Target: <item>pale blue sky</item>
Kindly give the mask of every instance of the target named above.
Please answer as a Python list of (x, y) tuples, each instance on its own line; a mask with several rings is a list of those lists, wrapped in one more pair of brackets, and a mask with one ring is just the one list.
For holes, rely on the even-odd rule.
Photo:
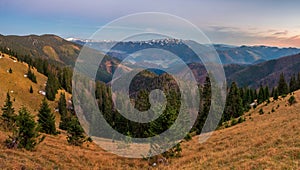
[(258, 45), (263, 44), (277, 46), (293, 46), (300, 47), (300, 1), (294, 0), (287, 1), (255, 0), (248, 1), (238, 0), (136, 0), (86, 0), (82, 1), (72, 0), (0, 0), (0, 23), (1, 21), (0, 33), (5, 35), (12, 34), (20, 35), (53, 33), (66, 38), (70, 37), (87, 38), (89, 37), (102, 26), (113, 20), (126, 15), (138, 12), (163, 12), (179, 16), (188, 20), (202, 29), (213, 43), (222, 43), (238, 45)]

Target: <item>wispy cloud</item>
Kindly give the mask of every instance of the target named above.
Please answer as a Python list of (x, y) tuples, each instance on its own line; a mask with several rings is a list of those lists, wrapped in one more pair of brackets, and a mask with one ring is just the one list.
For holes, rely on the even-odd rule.
[(288, 34), (288, 31), (286, 29), (285, 31), (281, 31), (273, 33), (273, 35), (278, 35), (276, 36), (284, 35), (284, 36)]
[(205, 28), (204, 32), (208, 35), (212, 42), (219, 43), (227, 43), (237, 45), (247, 44), (250, 45), (267, 45), (272, 46), (293, 47), (300, 47), (300, 34), (298, 35), (294, 35), (288, 31), (287, 30), (265, 29), (254, 28), (248, 29), (244, 29), (236, 27), (224, 26), (210, 26), (206, 28)]

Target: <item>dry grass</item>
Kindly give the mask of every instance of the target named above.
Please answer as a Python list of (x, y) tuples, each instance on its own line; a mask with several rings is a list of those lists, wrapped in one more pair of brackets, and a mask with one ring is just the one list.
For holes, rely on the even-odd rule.
[[(266, 106), (263, 104), (252, 110), (245, 115), (247, 121), (232, 127), (216, 131), (207, 142), (200, 144), (196, 135), (191, 141), (182, 143), (183, 151), (181, 158), (171, 159), (168, 166), (160, 165), (154, 169), (260, 169), (299, 169), (300, 151), (300, 91), (296, 91), (295, 95), (297, 102), (295, 105), (289, 106), (287, 101), (289, 97), (272, 102)], [(4, 147), (3, 143), (7, 136), (6, 132), (0, 132), (0, 169), (21, 169), (22, 167), (28, 169), (130, 169), (145, 169), (150, 168), (145, 160), (137, 159), (131, 159), (119, 157), (103, 150), (93, 143), (87, 143), (80, 147), (71, 146), (67, 143), (65, 132), (57, 136), (47, 136), (44, 142), (39, 145), (35, 151), (31, 152), (23, 150), (12, 150)], [(29, 93), (29, 88), (32, 84), (36, 94), (36, 90), (42, 87), (47, 78), (35, 72), (39, 84), (35, 85), (22, 76), (28, 70), (25, 64), (11, 62), (12, 60), (4, 58), (0, 60), (0, 75), (1, 79), (0, 86), (1, 101), (4, 101), (7, 89), (16, 91), (11, 95), (17, 100), (14, 104), (16, 108), (24, 105), (30, 108), (35, 114), (43, 97), (37, 94), (33, 95)], [(10, 74), (5, 71), (11, 67), (15, 73)], [(261, 115), (257, 112), (263, 107), (265, 114)], [(271, 112), (273, 107), (276, 112)], [(54, 106), (56, 102), (50, 103)], [(21, 82), (22, 87), (18, 86)]]
[[(165, 169), (171, 169), (177, 166), (183, 169), (300, 169), (300, 126), (300, 90), (295, 93), (296, 100), (299, 102), (292, 106), (289, 106), (287, 101), (289, 97), (272, 102), (267, 105), (263, 104), (252, 110), (246, 114), (247, 121), (229, 128), (216, 131), (208, 141), (202, 144), (199, 144), (197, 136), (190, 142), (183, 143), (183, 157), (177, 160), (173, 160), (171, 166)], [(261, 107), (266, 113), (260, 116), (258, 112)], [(272, 108), (274, 108), (276, 112), (271, 112)], [(279, 108), (275, 108), (279, 105)]]

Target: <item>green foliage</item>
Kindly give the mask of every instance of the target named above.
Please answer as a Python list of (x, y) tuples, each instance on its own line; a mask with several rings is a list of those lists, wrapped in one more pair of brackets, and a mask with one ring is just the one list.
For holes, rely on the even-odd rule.
[(40, 107), (38, 115), (38, 121), (40, 128), (40, 132), (42, 132), (48, 134), (56, 135), (57, 133), (55, 125), (55, 117), (53, 113), (51, 113), (51, 109), (50, 109), (47, 101), (46, 98), (44, 98)]
[(67, 140), (69, 144), (77, 146), (81, 146), (86, 140), (86, 137), (85, 137), (83, 128), (81, 127), (79, 122), (77, 118), (78, 117), (72, 117), (68, 125), (67, 134)]
[(233, 126), (239, 123), (238, 122), (236, 119), (232, 118), (231, 121), (231, 126)]
[(206, 78), (202, 92), (202, 93), (201, 97), (202, 95), (201, 106), (199, 107), (203, 108), (200, 110), (199, 116), (198, 114), (198, 119), (196, 123), (197, 123), (197, 134), (200, 134), (206, 120), (209, 113), (211, 102), (211, 83), (209, 77), (206, 77)]
[(289, 105), (292, 105), (296, 103), (296, 99), (293, 95), (288, 99)]
[(189, 133), (183, 138), (187, 141), (188, 141), (192, 139), (192, 137), (190, 133)]
[(67, 130), (68, 126), (68, 124), (70, 121), (70, 116), (68, 116), (67, 107), (65, 95), (66, 94), (62, 93), (61, 92), (58, 104), (58, 109), (61, 116), (60, 125), (59, 123), (59, 128), (63, 130)]
[(5, 142), (7, 147), (10, 148), (24, 148), (27, 150), (33, 150), (39, 143), (43, 141), (45, 137), (40, 137), (40, 135), (38, 132), (37, 124), (35, 122), (33, 117), (30, 113), (25, 107), (24, 107), (20, 109), (19, 114), (16, 118), (16, 127), (13, 132), (13, 135), (8, 138)]
[(60, 83), (62, 88), (64, 88), (67, 92), (72, 93), (72, 78), (73, 74), (72, 69), (68, 67), (64, 67), (63, 69), (59, 71), (58, 78), (58, 79)]
[(239, 90), (235, 82), (233, 82), (229, 91), (229, 93), (227, 97), (226, 103), (223, 116), (223, 121), (227, 121), (231, 119), (232, 118), (236, 118), (242, 115), (244, 111), (242, 103), (242, 99), (241, 99)]
[(48, 79), (45, 90), (46, 92), (46, 96), (48, 100), (53, 101), (55, 100), (55, 96), (58, 90), (60, 85), (59, 84), (58, 79), (54, 76), (56, 75), (50, 74), (49, 73)]
[(277, 89), (278, 89), (279, 96), (288, 94), (289, 90), (288, 92), (288, 86), (285, 80), (283, 72), (282, 74), (281, 72), (280, 76)]
[(10, 75), (11, 74), (13, 73), (13, 72), (11, 68), (9, 70)]
[(238, 122), (239, 123), (241, 123), (245, 121), (245, 118), (241, 117), (239, 117)]
[(278, 100), (279, 96), (279, 93), (277, 88), (274, 89), (274, 94), (273, 98), (274, 100)]
[(297, 84), (297, 82), (295, 74), (293, 74), (290, 79), (289, 86), (290, 92), (289, 90), (290, 93), (296, 91), (298, 89)]
[(276, 109), (272, 108), (271, 112), (275, 112), (275, 110)]
[(32, 71), (31, 70), (29, 66), (27, 74), (28, 79), (30, 79), (33, 83), (37, 83), (36, 77)]
[(31, 85), (29, 91), (31, 93), (33, 93), (33, 89)]
[(259, 114), (261, 115), (265, 113), (264, 112), (262, 108), (259, 110)]
[(15, 111), (13, 107), (13, 104), (10, 97), (9, 92), (7, 92), (5, 103), (1, 110), (2, 110), (2, 113), (1, 118), (3, 122), (4, 126), (4, 128), (5, 128), (9, 130), (11, 130), (13, 127), (16, 120), (16, 116)]

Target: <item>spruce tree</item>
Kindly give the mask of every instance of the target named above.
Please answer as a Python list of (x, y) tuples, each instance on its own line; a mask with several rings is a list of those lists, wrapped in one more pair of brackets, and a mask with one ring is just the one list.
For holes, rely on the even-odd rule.
[(59, 123), (59, 128), (63, 130), (67, 130), (68, 126), (68, 123), (70, 120), (67, 114), (67, 106), (66, 102), (65, 95), (66, 94), (62, 93), (61, 92), (59, 100), (58, 105), (59, 112), (61, 116), (60, 125)]
[(27, 74), (28, 80), (29, 78), (32, 82), (37, 83), (36, 77), (32, 71), (31, 70), (29, 66)]
[(279, 95), (278, 90), (276, 87), (274, 90), (274, 94), (273, 98), (274, 100), (278, 100)]
[(274, 97), (275, 88), (273, 86), (271, 93), (271, 97)]
[(31, 93), (33, 93), (33, 89), (31, 85), (29, 91)]
[(40, 134), (38, 132), (37, 125), (33, 117), (30, 113), (25, 107), (22, 107), (19, 112), (19, 114), (16, 118), (16, 128), (13, 133), (13, 135), (8, 138), (5, 142), (7, 147), (10, 148), (16, 148), (14, 147), (20, 148), (24, 148), (27, 150), (33, 150), (39, 143), (43, 141), (45, 137), (44, 136), (40, 138)]
[(1, 117), (3, 121), (5, 128), (8, 128), (8, 130), (11, 130), (15, 122), (16, 118), (15, 109), (14, 111), (12, 100), (11, 102), (10, 96), (8, 91), (7, 93), (5, 103), (3, 107), (2, 108), (2, 113)]
[(40, 126), (40, 132), (42, 132), (48, 134), (57, 134), (56, 128), (55, 125), (55, 117), (53, 113), (51, 113), (51, 109), (50, 109), (47, 101), (46, 98), (44, 98), (40, 107), (38, 115), (38, 122)]
[(296, 91), (297, 89), (297, 83), (296, 79), (295, 74), (293, 74), (290, 79), (289, 85), (290, 89), (289, 93), (290, 91), (290, 93)]
[(300, 71), (297, 76), (297, 90), (300, 89)]
[(72, 145), (79, 146), (80, 146), (86, 141), (83, 128), (81, 127), (79, 122), (77, 118), (73, 116), (70, 121), (68, 125), (67, 134), (68, 132), (67, 139), (68, 143)]
[(197, 134), (200, 134), (206, 120), (209, 113), (211, 102), (211, 83), (209, 78), (207, 75), (202, 92), (202, 109), (198, 117), (197, 124)]
[(58, 80), (54, 75), (49, 73), (48, 78), (48, 79), (45, 90), (46, 92), (46, 96), (48, 100), (53, 101), (55, 100), (55, 96), (59, 88), (59, 84)]
[(264, 90), (264, 93), (265, 101), (268, 100), (269, 100), (270, 95), (269, 88), (267, 85)]
[(284, 95), (286, 95), (288, 92), (288, 86), (285, 80), (283, 72), (282, 74), (281, 72), (280, 76), (277, 89), (278, 89), (279, 96)]
[(260, 104), (265, 101), (265, 96), (264, 87), (263, 89), (262, 84), (259, 89), (258, 98), (257, 99), (257, 103)]
[(231, 119), (231, 118), (235, 118), (240, 116), (244, 113), (243, 112), (242, 100), (240, 96), (239, 90), (235, 82), (232, 82), (231, 87), (229, 91), (229, 93), (227, 97), (226, 103), (223, 116), (223, 121), (227, 121)]

